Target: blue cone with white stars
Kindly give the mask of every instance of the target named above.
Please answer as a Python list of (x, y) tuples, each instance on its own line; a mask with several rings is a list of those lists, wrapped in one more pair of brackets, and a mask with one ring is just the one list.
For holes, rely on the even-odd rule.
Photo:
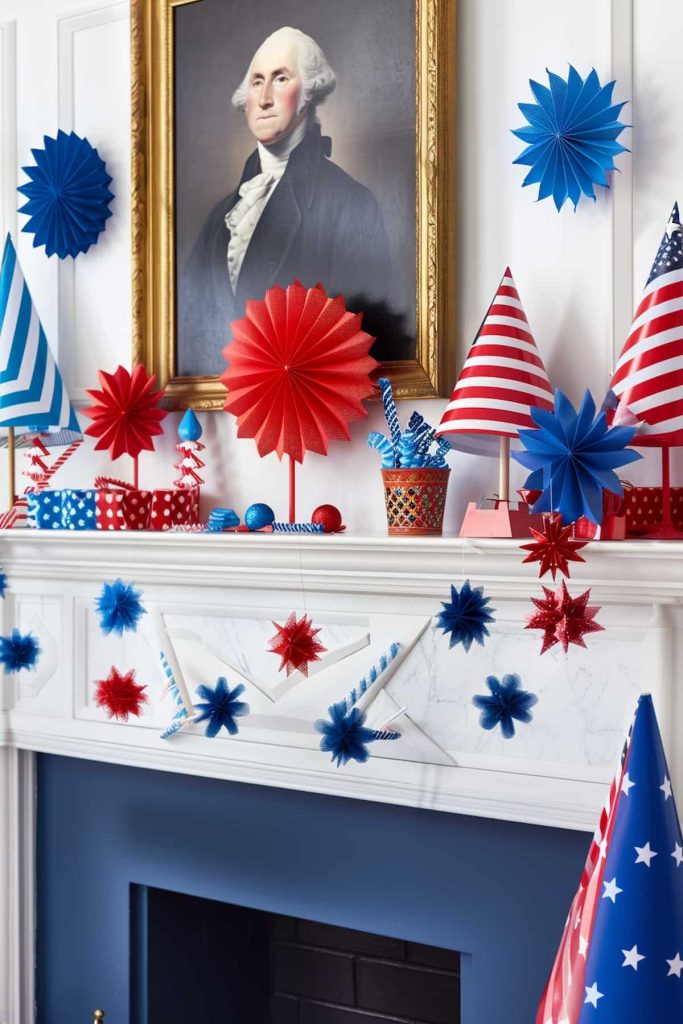
[[(591, 853), (570, 913), (563, 941), (570, 935), (578, 948), (573, 958), (570, 986), (563, 1004), (557, 1003), (557, 1014), (549, 1017), (552, 1024), (566, 1016), (577, 1024), (672, 1024), (683, 1020), (683, 840), (669, 773), (651, 695), (640, 697), (630, 736), (615, 783), (611, 814), (601, 820), (602, 841), (592, 857), (596, 867), (590, 869)], [(552, 987), (553, 974), (536, 1019), (545, 1024), (549, 1015), (542, 1013)], [(555, 963), (556, 989), (562, 972)], [(575, 1016), (565, 1013), (574, 1006)]]
[(472, 587), (467, 579), (459, 591), (451, 584), (451, 602), (442, 602), (443, 610), (437, 614), (436, 627), (449, 635), (449, 649), (460, 643), (468, 653), (473, 642), (483, 645), (485, 637), (490, 635), (486, 624), (494, 621), (494, 608), (488, 608), (490, 598), (484, 596), (482, 587)]

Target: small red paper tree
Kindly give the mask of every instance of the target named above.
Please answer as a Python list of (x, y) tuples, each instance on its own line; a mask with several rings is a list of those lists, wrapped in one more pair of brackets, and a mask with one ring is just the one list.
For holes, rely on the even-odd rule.
[(297, 281), (285, 289), (279, 286), (269, 289), (262, 301), (248, 301), (245, 317), (231, 323), (233, 339), (222, 352), (229, 365), (220, 379), (229, 392), (224, 408), (238, 418), (238, 437), (254, 437), (261, 458), (274, 450), (280, 458), (289, 455), (289, 518), (295, 520), (295, 462), (301, 462), (307, 450), (327, 455), (329, 440), (350, 440), (348, 423), (368, 415), (361, 402), (376, 390), (369, 375), (379, 365), (368, 353), (375, 339), (361, 329), (362, 315), (347, 311), (343, 297), (329, 298), (321, 285), (307, 289)]
[(142, 450), (154, 451), (154, 443), (152, 437), (163, 433), (160, 423), (168, 413), (157, 406), (163, 392), (153, 390), (156, 380), (155, 374), (148, 375), (143, 366), (136, 366), (131, 373), (120, 365), (113, 374), (100, 370), (98, 376), (101, 390), (87, 388), (87, 393), (95, 402), (83, 412), (94, 422), (84, 430), (87, 435), (98, 438), (95, 450), (109, 449), (110, 458), (114, 460), (124, 454), (130, 455), (134, 463), (134, 487), (138, 488), (138, 457)]

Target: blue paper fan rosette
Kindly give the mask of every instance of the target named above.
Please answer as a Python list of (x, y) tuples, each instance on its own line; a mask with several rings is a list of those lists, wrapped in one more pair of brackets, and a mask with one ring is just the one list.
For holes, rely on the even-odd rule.
[(513, 134), (527, 143), (527, 147), (512, 163), (531, 167), (522, 185), (539, 184), (538, 200), (552, 196), (558, 212), (568, 198), (577, 207), (582, 194), (595, 200), (594, 184), (609, 188), (607, 173), (616, 169), (612, 158), (628, 149), (616, 141), (621, 132), (628, 126), (617, 119), (626, 102), (612, 104), (612, 96), (615, 80), (602, 87), (594, 68), (585, 80), (570, 64), (567, 81), (548, 70), (549, 88), (530, 79), (529, 84), (536, 102), (517, 104), (528, 122), (527, 126), (513, 130)]
[(96, 149), (85, 139), (72, 132), (68, 134), (60, 130), (55, 138), (44, 136), (44, 149), (32, 149), (35, 165), (22, 168), (31, 180), (17, 189), (29, 199), (18, 211), (29, 215), (29, 220), (22, 230), (34, 234), (33, 247), (44, 246), (48, 257), (56, 253), (62, 260), (68, 255), (74, 257), (88, 250), (97, 240), (111, 214), (109, 204), (114, 197), (108, 187), (112, 179)]

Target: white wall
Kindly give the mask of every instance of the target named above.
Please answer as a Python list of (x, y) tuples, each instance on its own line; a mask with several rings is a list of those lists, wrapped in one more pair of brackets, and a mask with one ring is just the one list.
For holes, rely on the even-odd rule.
[[(567, 0), (460, 0), (458, 7), (458, 308), (455, 332), (461, 362), (506, 265), (510, 263), (531, 324), (554, 383), (576, 400), (588, 386), (600, 401), (629, 321), (631, 306), (645, 280), (671, 206), (680, 189), (683, 146), (677, 114), (683, 83), (683, 67), (674, 41), (683, 33), (683, 7), (675, 0)], [(127, 3), (0, 0), (0, 52), (0, 112), (13, 107), (12, 90), (16, 71), (16, 164), (30, 162), (30, 148), (60, 127), (86, 134), (104, 157), (113, 176), (114, 213), (98, 246), (72, 263), (48, 260), (25, 233), (18, 237), (20, 259), (47, 332), (74, 393), (96, 384), (96, 370), (128, 361), (130, 332), (128, 80), (129, 72)], [(525, 169), (511, 165), (521, 146), (508, 130), (523, 123), (516, 102), (530, 100), (528, 78), (543, 80), (546, 66), (563, 73), (570, 61), (584, 74), (594, 65), (603, 81), (618, 75), (615, 99), (632, 99), (623, 116), (635, 126), (624, 137), (634, 156), (622, 155), (612, 191), (557, 214), (551, 202), (535, 203), (535, 188), (520, 189)], [(377, 460), (364, 444), (367, 430), (382, 428), (379, 408), (372, 406), (369, 421), (353, 426), (353, 444), (336, 444), (327, 460), (309, 454), (299, 474), (299, 514), (302, 519), (322, 500), (338, 503), (350, 528), (362, 532), (383, 530), (383, 511)], [(286, 512), (286, 469), (272, 456), (260, 463), (252, 440), (235, 440), (233, 418), (218, 412), (203, 417), (207, 445), (206, 504), (230, 504), (240, 512), (253, 500), (268, 500), (283, 518)], [(454, 454), (447, 525), (455, 530), (465, 501), (495, 490), (496, 464)], [(25, 177), (18, 169), (13, 180), (13, 127), (4, 116), (0, 170), (0, 228), (12, 228), (13, 189)], [(157, 456), (142, 457), (142, 483), (170, 484), (176, 416), (172, 415)], [(83, 450), (54, 483), (85, 484), (110, 467), (107, 458)], [(629, 478), (657, 481), (656, 465), (629, 469)], [(419, 407), (436, 422), (444, 402), (430, 401)], [(127, 475), (126, 458), (111, 468), (115, 475)], [(521, 483), (523, 474), (513, 468), (513, 483)], [(16, 50), (13, 54), (12, 22), (16, 22)]]

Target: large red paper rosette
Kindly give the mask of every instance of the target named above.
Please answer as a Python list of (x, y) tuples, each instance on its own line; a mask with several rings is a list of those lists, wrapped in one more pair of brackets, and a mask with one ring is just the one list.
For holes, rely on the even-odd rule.
[(98, 439), (95, 450), (109, 449), (111, 460), (128, 453), (135, 460), (142, 450), (154, 451), (153, 436), (162, 434), (160, 423), (167, 415), (166, 411), (156, 406), (163, 392), (154, 390), (156, 379), (154, 374), (148, 375), (143, 366), (136, 366), (132, 373), (120, 365), (113, 374), (100, 370), (98, 376), (101, 390), (87, 388), (87, 393), (95, 403), (83, 411), (93, 422), (86, 428), (85, 433)]
[(306, 450), (327, 455), (329, 440), (349, 440), (348, 423), (367, 416), (362, 402), (376, 391), (369, 375), (379, 365), (368, 353), (375, 339), (361, 329), (362, 315), (347, 311), (343, 297), (329, 298), (321, 285), (308, 289), (296, 282), (284, 289), (278, 286), (269, 289), (263, 301), (248, 301), (245, 317), (231, 323), (233, 339), (222, 352), (229, 365), (220, 379), (229, 392), (224, 408), (238, 418), (238, 437), (254, 437), (261, 457), (275, 450), (280, 460), (284, 454), (301, 463)]

